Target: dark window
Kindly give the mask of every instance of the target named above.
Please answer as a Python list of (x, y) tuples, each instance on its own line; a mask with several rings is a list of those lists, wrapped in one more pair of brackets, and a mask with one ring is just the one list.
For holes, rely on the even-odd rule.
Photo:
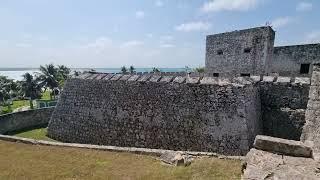
[(213, 77), (219, 77), (219, 73), (213, 73)]
[(250, 77), (250, 74), (248, 73), (241, 73), (241, 75), (240, 73), (241, 77)]
[(244, 51), (244, 53), (250, 53), (251, 52), (251, 48), (245, 48)]
[(223, 51), (222, 50), (218, 50), (217, 53), (219, 55), (223, 55)]
[(301, 64), (300, 70), (300, 74), (308, 74), (309, 73), (310, 65), (311, 64)]

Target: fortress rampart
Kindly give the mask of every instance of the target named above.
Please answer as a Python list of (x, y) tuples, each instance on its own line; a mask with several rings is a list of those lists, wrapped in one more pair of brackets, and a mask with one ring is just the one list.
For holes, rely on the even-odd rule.
[[(48, 129), (49, 136), (60, 141), (68, 142), (154, 148), (197, 151), (210, 151), (230, 155), (243, 155), (248, 152), (254, 139), (257, 134), (269, 134), (275, 136), (295, 139), (300, 135), (303, 124), (310, 82), (310, 78), (262, 77), (258, 76), (246, 77), (240, 77), (232, 79), (210, 77), (164, 76), (155, 74), (133, 75), (89, 73), (80, 77), (69, 80), (66, 84), (57, 106), (52, 116)], [(291, 116), (296, 113), (300, 116)]]

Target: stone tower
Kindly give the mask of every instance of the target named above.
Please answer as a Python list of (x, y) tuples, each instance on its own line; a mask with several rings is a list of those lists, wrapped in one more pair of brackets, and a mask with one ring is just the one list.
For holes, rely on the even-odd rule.
[(271, 68), (274, 42), (275, 37), (275, 33), (273, 29), (268, 26), (260, 27), (224, 33), (212, 35), (207, 36), (206, 41), (206, 60), (205, 64), (206, 70), (206, 74), (209, 76), (243, 76), (258, 75), (267, 74), (271, 72)]

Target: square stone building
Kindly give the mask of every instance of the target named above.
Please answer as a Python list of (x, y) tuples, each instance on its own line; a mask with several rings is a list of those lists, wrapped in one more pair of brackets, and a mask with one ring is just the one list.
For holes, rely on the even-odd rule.
[(207, 36), (206, 41), (206, 62), (205, 60), (206, 74), (209, 76), (243, 76), (258, 75), (267, 74), (271, 72), (272, 61), (275, 33), (273, 29), (269, 25), (264, 27), (260, 27), (224, 33), (212, 35)]

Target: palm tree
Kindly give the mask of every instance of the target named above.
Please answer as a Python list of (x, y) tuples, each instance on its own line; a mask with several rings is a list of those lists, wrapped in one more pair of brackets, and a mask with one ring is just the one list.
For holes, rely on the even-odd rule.
[[(59, 76), (58, 68), (57, 68), (52, 64), (48, 64), (50, 65), (40, 66), (40, 73), (36, 74), (38, 75), (38, 79), (40, 83), (40, 86), (45, 88), (45, 92), (47, 88), (48, 88), (52, 90), (59, 87)], [(52, 100), (52, 93), (50, 93), (50, 97)]]
[(126, 74), (128, 71), (126, 67), (124, 66), (121, 67), (121, 72), (124, 74)]
[(152, 68), (152, 72), (157, 73), (161, 72), (160, 71), (158, 68), (154, 67)]
[(204, 73), (205, 72), (205, 68), (203, 67), (197, 67), (199, 68), (195, 68), (194, 70), (199, 73)]
[(18, 91), (18, 87), (19, 88), (16, 82), (15, 83), (12, 79), (8, 79), (8, 78), (4, 76), (0, 76), (0, 104), (1, 104), (8, 107), (9, 111), (11, 111), (11, 105), (12, 104), (8, 103), (8, 99), (9, 100), (16, 96), (18, 96), (18, 93), (15, 91)]
[(131, 65), (129, 68), (129, 71), (131, 74), (135, 73), (135, 69), (134, 66)]
[(59, 76), (60, 74), (59, 80), (63, 81), (69, 78), (70, 76), (70, 72), (71, 72), (70, 68), (67, 67), (63, 65), (58, 65), (58, 70)]
[(59, 83), (59, 92), (60, 90), (64, 86), (64, 82), (69, 78), (70, 78), (70, 74), (71, 72), (70, 68), (67, 67), (63, 65), (58, 65), (58, 69), (57, 67), (58, 73), (58, 79), (57, 79)]
[(28, 97), (29, 98), (30, 108), (33, 109), (33, 100), (41, 97), (41, 86), (39, 85), (37, 80), (33, 78), (33, 76), (29, 73), (25, 73), (23, 76), (24, 79), (21, 82), (22, 89), (21, 89), (24, 95), (24, 97)]

